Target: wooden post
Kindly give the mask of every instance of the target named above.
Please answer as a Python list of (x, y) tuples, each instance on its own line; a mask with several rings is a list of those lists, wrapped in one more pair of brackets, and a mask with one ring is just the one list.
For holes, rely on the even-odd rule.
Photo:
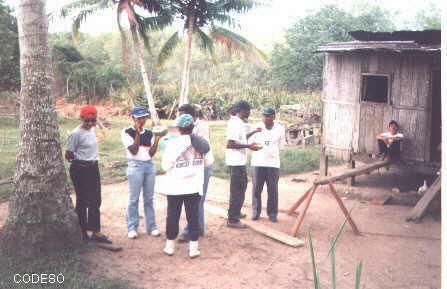
[(312, 188), (312, 190), (307, 196), (305, 200), (303, 212), (299, 215), (291, 231), (292, 236), (296, 237), (300, 227), (304, 219), (306, 213), (311, 201), (314, 194), (318, 186), (319, 185), (314, 185)]
[(290, 207), (286, 212), (287, 215), (292, 215), (301, 204), (306, 199), (308, 195), (315, 186), (314, 184), (313, 186), (308, 189), (295, 204)]
[(360, 235), (360, 233), (356, 225), (350, 215), (348, 211), (344, 205), (343, 202), (337, 194), (335, 188), (332, 183), (333, 182), (329, 182), (330, 191), (336, 200), (343, 213), (347, 219), (351, 226), (355, 234)]
[(322, 144), (322, 148), (320, 152), (320, 177), (323, 176), (327, 176), (328, 174), (328, 157), (325, 153), (325, 148)]
[[(347, 178), (347, 184), (350, 186), (354, 186), (355, 184), (355, 176), (354, 176)], [(350, 169), (354, 169), (355, 167), (355, 160), (351, 159), (348, 163), (348, 168)]]

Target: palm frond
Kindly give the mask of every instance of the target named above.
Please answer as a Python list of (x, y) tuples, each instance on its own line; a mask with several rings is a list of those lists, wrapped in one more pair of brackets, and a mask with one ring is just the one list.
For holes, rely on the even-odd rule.
[(244, 13), (248, 11), (254, 7), (255, 6), (259, 5), (260, 3), (259, 1), (251, 0), (220, 0), (213, 3), (210, 3), (210, 9), (212, 9), (216, 11), (221, 11), (227, 13)]
[(151, 49), (149, 41), (149, 37), (146, 30), (147, 30), (147, 28), (144, 23), (143, 17), (141, 16), (133, 10), (133, 8), (131, 9), (134, 14), (135, 15), (133, 15), (137, 24), (136, 26), (139, 36), (142, 38), (144, 46), (149, 53), (151, 53)]
[(167, 59), (171, 57), (174, 50), (178, 45), (180, 42), (180, 38), (178, 34), (178, 32), (175, 32), (165, 43), (161, 49), (159, 54), (157, 58), (156, 67), (158, 69), (159, 69), (163, 66)]
[(162, 30), (171, 25), (174, 21), (174, 14), (171, 12), (173, 11), (163, 10), (158, 15), (149, 17), (145, 17), (141, 19), (141, 22), (145, 29), (150, 30)]
[(263, 60), (267, 60), (267, 55), (261, 50), (248, 40), (240, 35), (237, 34), (227, 29), (220, 27), (212, 27), (211, 34), (214, 40), (226, 46), (232, 53), (241, 52), (247, 56), (252, 58), (254, 57), (259, 58)]
[(203, 52), (208, 53), (212, 56), (214, 55), (214, 44), (213, 39), (209, 36), (202, 30), (198, 28), (194, 31), (194, 35), (196, 36), (196, 41), (199, 47)]

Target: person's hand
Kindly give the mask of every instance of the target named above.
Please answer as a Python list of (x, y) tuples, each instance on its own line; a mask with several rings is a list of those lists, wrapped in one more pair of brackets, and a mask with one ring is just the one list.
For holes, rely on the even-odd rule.
[(140, 134), (142, 130), (142, 128), (140, 124), (141, 123), (137, 123), (136, 127), (135, 128), (137, 133)]
[(261, 149), (262, 147), (256, 143), (252, 143), (249, 145), (249, 149), (253, 151), (257, 151)]
[(260, 127), (256, 128), (257, 129), (253, 132), (262, 132), (262, 128)]

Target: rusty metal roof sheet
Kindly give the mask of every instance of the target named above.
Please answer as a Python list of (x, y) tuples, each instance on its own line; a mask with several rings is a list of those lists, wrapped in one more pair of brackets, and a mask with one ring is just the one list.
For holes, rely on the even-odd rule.
[(427, 53), (440, 52), (441, 50), (441, 44), (422, 44), (415, 41), (352, 41), (350, 42), (338, 42), (330, 43), (323, 45), (319, 46), (316, 52), (357, 52), (361, 51), (368, 52), (377, 51), (402, 53), (407, 52), (423, 52)]

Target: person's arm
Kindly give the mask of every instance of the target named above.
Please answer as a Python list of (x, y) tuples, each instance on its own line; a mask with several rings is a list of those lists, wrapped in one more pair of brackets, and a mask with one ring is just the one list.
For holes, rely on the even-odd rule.
[(71, 151), (66, 150), (65, 155), (66, 160), (70, 162), (74, 160), (74, 153)]
[(140, 144), (140, 134), (141, 130), (140, 128), (136, 128), (136, 133), (133, 144), (132, 144), (129, 146), (127, 148), (131, 154), (136, 155), (138, 152)]
[(74, 152), (77, 149), (79, 140), (78, 135), (75, 133), (73, 133), (69, 135), (67, 141), (67, 148), (65, 153), (65, 157), (67, 161), (71, 162), (72, 161), (75, 159)]
[(261, 130), (263, 129), (259, 127), (254, 130), (246, 134), (246, 138), (248, 139), (256, 133), (263, 131)]
[(156, 153), (158, 148), (158, 146), (161, 136), (158, 135), (154, 137), (154, 141), (149, 150), (149, 153), (152, 158)]
[(246, 144), (242, 144), (235, 142), (237, 141), (232, 140), (228, 140), (227, 142), (227, 146), (225, 146), (229, 149), (243, 149), (247, 148), (251, 150), (256, 151), (260, 149), (257, 145), (256, 143)]
[(190, 136), (191, 140), (191, 144), (193, 148), (199, 152), (199, 153), (204, 154), (208, 153), (210, 150), (210, 146), (207, 140), (204, 138), (200, 136), (195, 134), (191, 134)]

